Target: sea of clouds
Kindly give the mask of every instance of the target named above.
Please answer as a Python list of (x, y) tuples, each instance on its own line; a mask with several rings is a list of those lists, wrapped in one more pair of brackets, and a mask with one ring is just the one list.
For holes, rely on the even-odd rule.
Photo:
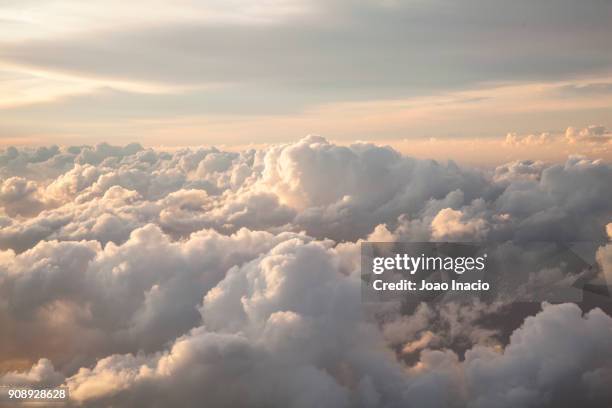
[[(612, 394), (612, 318), (597, 307), (585, 313), (575, 304), (544, 304), (505, 340), (480, 323), (483, 317), (494, 315), (503, 305), (422, 305), (413, 315), (394, 314), (379, 325), (362, 320), (360, 302), (360, 241), (514, 241), (601, 241), (596, 257), (601, 282), (612, 280), (612, 164), (575, 156), (560, 164), (526, 161), (512, 162), (487, 171), (403, 156), (390, 148), (361, 142), (343, 147), (313, 135), (296, 142), (231, 153), (213, 148), (193, 148), (167, 152), (138, 145), (24, 149), (8, 148), (0, 156), (0, 385), (68, 386), (74, 403), (94, 407), (441, 407), (611, 406)], [(464, 353), (450, 346), (461, 343)]]

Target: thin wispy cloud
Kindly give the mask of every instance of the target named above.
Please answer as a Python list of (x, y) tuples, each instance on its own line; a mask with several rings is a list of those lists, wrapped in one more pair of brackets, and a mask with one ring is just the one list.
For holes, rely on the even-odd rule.
[[(3, 138), (17, 138), (16, 128), (29, 135), (46, 135), (49, 141), (60, 141), (68, 121), (84, 141), (96, 139), (95, 124), (113, 122), (124, 136), (149, 144), (148, 125), (163, 116), (177, 122), (190, 122), (204, 133), (200, 138), (176, 128), (180, 144), (219, 143), (247, 130), (236, 126), (246, 116), (265, 116), (264, 124), (247, 120), (249, 129), (258, 135), (258, 143), (279, 140), (265, 136), (274, 123), (282, 124), (289, 115), (308, 124), (301, 133), (283, 136), (291, 139), (307, 133), (324, 133), (329, 137), (343, 139), (360, 128), (338, 130), (321, 123), (329, 119), (316, 113), (328, 106), (351, 104), (389, 104), (399, 100), (426, 101), (452, 92), (478, 93), (478, 89), (505, 86), (548, 88), (559, 82), (566, 87), (542, 100), (541, 93), (512, 95), (526, 111), (518, 113), (513, 127), (507, 113), (497, 112), (480, 121), (483, 126), (468, 128), (416, 124), (409, 112), (392, 131), (395, 139), (440, 136), (501, 136), (508, 132), (544, 131), (559, 126), (601, 124), (610, 127), (608, 89), (612, 72), (609, 19), (612, 15), (610, 3), (596, 0), (578, 4), (574, 1), (516, 2), (379, 1), (351, 2), (335, 1), (270, 1), (254, 5), (248, 2), (182, 1), (171, 5), (161, 2), (144, 7), (123, 2), (4, 2), (0, 9), (4, 21), (0, 51), (3, 99), (0, 113), (4, 123)], [(219, 126), (219, 132), (206, 134), (208, 122), (221, 123), (218, 114), (235, 119), (233, 126)], [(391, 138), (389, 129), (373, 124), (369, 138)], [(461, 115), (463, 105), (449, 101), (456, 117)], [(380, 123), (398, 120), (396, 112), (381, 118)], [(24, 121), (22, 117), (36, 118), (37, 127)], [(596, 96), (596, 100), (584, 105), (586, 98)], [(83, 105), (92, 106), (84, 116)], [(462, 122), (474, 122), (469, 114)]]

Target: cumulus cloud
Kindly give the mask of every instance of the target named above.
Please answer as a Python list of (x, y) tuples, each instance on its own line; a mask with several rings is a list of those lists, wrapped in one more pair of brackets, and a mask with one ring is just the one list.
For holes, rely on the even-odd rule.
[(590, 144), (608, 144), (612, 142), (612, 134), (605, 126), (599, 125), (590, 125), (581, 129), (573, 127), (568, 127), (563, 134), (547, 132), (543, 132), (538, 134), (532, 134), (520, 135), (516, 133), (508, 133), (504, 141), (504, 145), (511, 147), (524, 146), (539, 146), (557, 143), (562, 143), (575, 144), (579, 143)]
[(488, 228), (485, 221), (478, 218), (474, 218), (463, 221), (464, 214), (460, 211), (449, 208), (445, 208), (438, 213), (431, 222), (432, 234), (432, 238), (439, 240), (457, 241), (465, 237), (480, 239), (485, 236)]
[(67, 385), (75, 402), (87, 406), (192, 406), (205, 399), (210, 406), (347, 407), (396, 407), (418, 402), (420, 406), (562, 406), (562, 401), (576, 401), (571, 393), (586, 398), (583, 405), (600, 406), (612, 401), (605, 384), (612, 371), (611, 337), (612, 319), (597, 308), (583, 314), (575, 305), (548, 305), (508, 336), (482, 322), (501, 314), (505, 304), (421, 306), (408, 315), (394, 311), (378, 326), (361, 319), (359, 241), (515, 241), (603, 241), (595, 257), (604, 277), (609, 278), (609, 249), (612, 167), (604, 161), (572, 156), (562, 165), (531, 161), (515, 161), (487, 171), (407, 157), (389, 148), (366, 143), (339, 146), (313, 135), (298, 142), (236, 152), (199, 148), (165, 152), (134, 145), (7, 150), (0, 154), (0, 206), (0, 321), (5, 329), (0, 348), (2, 384)]
[(534, 157), (534, 152), (538, 152), (537, 157), (553, 156), (561, 157), (565, 156), (569, 153), (582, 155), (586, 155), (593, 158), (603, 157), (609, 160), (612, 144), (612, 133), (605, 126), (599, 125), (590, 125), (583, 128), (572, 127), (568, 127), (563, 131), (555, 131), (525, 134), (508, 133), (501, 146), (503, 150), (509, 153), (514, 152), (519, 158)]
[(63, 383), (65, 379), (63, 375), (55, 370), (51, 361), (45, 358), (41, 358), (37, 363), (32, 366), (29, 370), (21, 372), (17, 371), (9, 371), (0, 377), (0, 385), (9, 386), (29, 386), (34, 385), (46, 387), (55, 387)]
[[(548, 165), (542, 162), (519, 161), (498, 167), (493, 177), (486, 172), (402, 156), (390, 148), (364, 143), (338, 147), (319, 137), (308, 137), (296, 143), (234, 153), (210, 149), (185, 149), (172, 153), (142, 149), (138, 144), (116, 149), (107, 145), (51, 150), (56, 153), (4, 152), (21, 165), (4, 167), (3, 196), (6, 227), (0, 237), (1, 247), (23, 251), (42, 239), (91, 239), (121, 243), (127, 239), (128, 232), (151, 221), (176, 238), (204, 228), (212, 228), (229, 234), (243, 227), (274, 232), (282, 230), (305, 231), (312, 236), (343, 241), (367, 237), (379, 223), (393, 229), (402, 224), (401, 217), (409, 221), (424, 220), (430, 224), (438, 213), (450, 214), (445, 208), (463, 212), (462, 222), (469, 224), (471, 215), (491, 226), (478, 231), (520, 233), (536, 222), (551, 224), (563, 218), (568, 228), (564, 233), (577, 239), (604, 235), (600, 228), (610, 197), (605, 186), (610, 179), (610, 165), (604, 162), (574, 156), (563, 165)], [(549, 234), (549, 228), (538, 228), (541, 234)], [(516, 221), (505, 227), (501, 220)], [(27, 217), (15, 223), (15, 215)], [(62, 166), (57, 166), (58, 156), (62, 157)], [(108, 228), (105, 224), (125, 227)]]
[(534, 145), (542, 145), (553, 142), (553, 137), (550, 133), (546, 133), (522, 135), (519, 135), (515, 133), (508, 133), (505, 139), (504, 144), (508, 146)]
[(575, 405), (598, 406), (606, 405), (612, 396), (608, 390), (598, 389), (595, 393), (591, 388), (595, 383), (592, 378), (603, 371), (608, 371), (612, 360), (612, 350), (609, 346), (609, 340), (612, 333), (612, 319), (597, 308), (583, 315), (576, 305), (567, 304), (557, 306), (545, 306), (543, 311), (536, 316), (527, 318), (522, 327), (513, 334), (509, 344), (502, 354), (482, 347), (476, 347), (468, 352), (465, 360), (466, 372), (476, 398), (471, 402), (471, 406), (478, 407), (545, 406), (570, 406)]
[(36, 182), (28, 180), (22, 177), (12, 177), (3, 181), (0, 187), (0, 205), (6, 214), (11, 217), (22, 216), (32, 216), (38, 214), (44, 208), (45, 204), (41, 201), (39, 189)]
[[(222, 235), (210, 230), (204, 230), (194, 234), (187, 240), (174, 242), (155, 225), (149, 224), (132, 232), (129, 239), (122, 245), (108, 244), (103, 248), (98, 241), (45, 241), (18, 255), (11, 251), (3, 252), (1, 290), (4, 300), (0, 310), (4, 322), (15, 333), (11, 340), (3, 343), (2, 354), (26, 359), (31, 353), (40, 353), (66, 363), (83, 358), (92, 358), (108, 352), (124, 350), (154, 350), (199, 323), (197, 306), (202, 296), (222, 278), (226, 270), (256, 256), (262, 251), (294, 234), (287, 233), (274, 236), (264, 232), (254, 232), (244, 229), (230, 236)], [(70, 348), (52, 348), (55, 343), (72, 344)], [(32, 340), (24, 343), (20, 339), (26, 337)], [(22, 355), (17, 355), (15, 348), (19, 348)]]
[(612, 133), (606, 127), (599, 125), (592, 125), (582, 129), (577, 129), (573, 127), (566, 128), (565, 137), (568, 143), (577, 143), (581, 142), (590, 143), (612, 143)]

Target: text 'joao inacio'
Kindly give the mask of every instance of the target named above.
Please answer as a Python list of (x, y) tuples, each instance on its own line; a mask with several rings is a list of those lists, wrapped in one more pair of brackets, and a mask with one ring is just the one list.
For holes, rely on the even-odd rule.
[[(384, 257), (376, 257), (372, 259), (372, 272), (377, 275), (382, 274), (387, 271), (391, 271), (413, 275), (419, 272), (432, 272), (437, 271), (452, 272), (458, 275), (475, 271), (482, 272), (486, 267), (487, 254), (477, 257), (456, 257), (426, 256), (422, 254), (418, 256), (411, 256), (407, 254), (395, 254), (394, 256)], [(490, 285), (482, 280), (463, 282), (457, 281), (453, 279), (449, 282), (430, 282), (423, 279), (419, 283), (406, 279), (390, 282), (386, 282), (381, 279), (377, 279), (372, 282), (374, 290), (476, 290), (489, 290)]]

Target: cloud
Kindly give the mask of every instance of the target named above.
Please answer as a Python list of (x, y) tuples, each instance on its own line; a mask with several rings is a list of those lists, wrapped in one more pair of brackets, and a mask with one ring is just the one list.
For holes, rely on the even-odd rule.
[[(101, 360), (92, 368), (83, 368), (66, 380), (74, 399), (88, 406), (128, 406), (136, 401), (153, 406), (191, 406), (205, 396), (211, 406), (251, 404), (274, 406), (381, 406), (395, 406), (417, 401), (425, 406), (438, 407), (455, 406), (571, 406), (576, 403), (595, 407), (605, 405), (612, 397), (604, 382), (612, 361), (607, 341), (612, 333), (612, 319), (597, 308), (584, 315), (577, 306), (566, 304), (546, 307), (513, 333), (509, 343), (502, 351), (480, 345), (468, 350), (463, 362), (451, 351), (424, 350), (417, 364), (405, 370), (400, 362), (393, 362), (382, 352), (372, 348), (371, 337), (362, 335), (357, 342), (350, 338), (351, 324), (341, 319), (341, 328), (327, 327), (321, 334), (315, 308), (298, 312), (275, 312), (271, 310), (259, 316), (248, 313), (241, 330), (212, 330), (201, 327), (176, 340), (166, 352), (152, 355), (114, 355)], [(243, 330), (263, 316), (264, 331)], [(327, 342), (319, 342), (318, 335), (325, 335)], [(336, 341), (341, 349), (333, 350)], [(290, 288), (282, 287), (278, 294)]]
[[(194, 234), (186, 241), (173, 242), (154, 225), (150, 224), (132, 231), (129, 238), (123, 245), (117, 246), (111, 243), (102, 248), (98, 241), (45, 241), (18, 255), (11, 251), (2, 252), (2, 269), (0, 290), (5, 300), (0, 308), (3, 323), (15, 334), (3, 343), (0, 354), (14, 358), (27, 358), (33, 353), (42, 354), (67, 364), (83, 359), (87, 361), (112, 351), (133, 350), (154, 350), (195, 326), (199, 321), (197, 306), (205, 293), (222, 279), (226, 271), (232, 267), (253, 258), (276, 243), (296, 235), (288, 234), (273, 235), (263, 232), (254, 232), (244, 229), (230, 236), (222, 235), (210, 230), (203, 230)], [(71, 344), (70, 348), (55, 347), (54, 344)], [(32, 339), (24, 343), (23, 338)]]
[(463, 215), (461, 211), (445, 208), (438, 213), (431, 222), (432, 230), (432, 238), (439, 240), (457, 241), (465, 237), (480, 239), (486, 235), (488, 228), (485, 221), (481, 219), (471, 219), (467, 221), (462, 220)]
[(580, 309), (576, 305), (566, 304), (546, 307), (540, 314), (526, 319), (522, 327), (513, 333), (509, 344), (502, 353), (497, 353), (489, 349), (477, 347), (466, 353), (465, 363), (467, 376), (477, 397), (472, 401), (471, 406), (478, 407), (543, 406), (570, 406), (576, 404), (591, 406), (604, 405), (612, 396), (609, 391), (600, 388), (595, 392), (590, 388), (597, 383), (592, 379), (608, 369), (612, 359), (612, 351), (606, 343), (612, 334), (612, 319), (600, 310), (595, 309), (582, 316)]
[(565, 133), (565, 137), (569, 143), (575, 143), (579, 142), (590, 143), (612, 143), (612, 132), (608, 131), (605, 126), (597, 126), (593, 125), (583, 129), (576, 129), (572, 127), (567, 128)]
[[(0, 233), (0, 246), (21, 251), (30, 248), (42, 239), (93, 239), (103, 242), (123, 243), (133, 229), (152, 222), (174, 237), (184, 237), (203, 228), (211, 228), (224, 233), (232, 233), (243, 227), (274, 232), (286, 230), (305, 231), (311, 236), (342, 241), (367, 237), (380, 223), (392, 230), (411, 224), (412, 233), (425, 239), (459, 234), (459, 224), (447, 217), (461, 210), (460, 222), (465, 233), (473, 238), (534, 235), (546, 240), (552, 227), (568, 238), (605, 237), (600, 226), (605, 220), (610, 198), (605, 187), (610, 177), (610, 166), (602, 161), (576, 157), (568, 159), (564, 165), (551, 165), (537, 161), (518, 161), (499, 166), (493, 176), (483, 171), (402, 156), (392, 149), (365, 143), (339, 147), (320, 137), (309, 136), (298, 142), (236, 153), (207, 149), (186, 149), (170, 153), (132, 145), (122, 148), (105, 145), (37, 152), (13, 150), (5, 151), (5, 227)], [(29, 216), (18, 221), (12, 218), (16, 210)]]
[(551, 143), (553, 139), (550, 133), (542, 133), (538, 135), (533, 135), (533, 134), (521, 136), (514, 133), (508, 133), (505, 140), (504, 144), (508, 146), (533, 145), (543, 145), (549, 143)]
[(596, 256), (604, 277), (608, 277), (611, 166), (603, 161), (571, 156), (561, 165), (523, 159), (487, 171), (407, 157), (390, 148), (363, 142), (341, 147), (315, 135), (295, 142), (229, 153), (215, 148), (192, 148), (173, 151), (104, 145), (37, 149), (8, 149), (0, 154), (2, 181), (0, 233), (0, 321), (5, 329), (0, 356), (6, 362), (0, 377), (2, 383), (69, 385), (73, 402), (88, 406), (191, 406), (204, 399), (212, 406), (289, 406), (392, 407), (418, 403), (423, 406), (559, 406), (580, 396), (586, 406), (603, 406), (612, 401), (606, 386), (612, 367), (609, 343), (612, 319), (597, 308), (583, 313), (574, 305), (547, 305), (536, 315), (528, 318), (510, 337), (483, 322), (501, 317), (506, 303), (422, 306), (408, 316), (393, 310), (380, 326), (362, 320), (360, 300), (360, 240), (399, 240), (508, 241), (507, 256), (513, 257), (512, 240), (602, 241)]
[[(61, 35), (4, 44), (1, 58), (8, 63), (92, 79), (101, 79), (120, 87), (121, 83), (146, 82), (161, 84), (190, 84), (259, 83), (303, 89), (312, 86), (325, 93), (326, 86), (333, 83), (333, 94), (343, 93), (343, 99), (376, 92), (390, 94), (412, 88), (420, 89), (496, 80), (531, 79), (605, 70), (610, 65), (606, 40), (609, 30), (602, 16), (609, 11), (609, 6), (593, 1), (587, 11), (569, 0), (560, 5), (524, 8), (499, 2), (495, 5), (477, 0), (471, 1), (469, 7), (433, 4), (406, 5), (401, 3), (367, 2), (356, 5), (341, 0), (328, 2), (282, 2), (280, 9), (294, 8), (298, 13), (277, 13), (266, 25), (255, 19), (244, 19), (222, 24), (202, 18), (203, 10), (217, 8), (209, 4), (197, 6), (189, 3), (173, 7), (154, 7), (156, 18), (184, 13), (193, 18), (162, 19), (156, 25), (129, 21), (99, 30), (82, 30), (79, 36)], [(95, 15), (94, 24), (108, 19), (109, 7), (93, 4), (88, 10), (73, 4), (66, 8), (90, 18)], [(229, 15), (248, 16), (250, 8), (242, 5), (236, 7), (226, 6)], [(564, 38), (572, 52), (557, 53), (553, 46), (559, 38)], [(456, 64), (456, 55), (471, 55), (461, 64)], [(492, 32), (496, 40), (474, 42), (471, 38), (492, 38)], [(214, 38), (226, 38), (225, 46), (219, 47)], [(264, 6), (257, 7), (261, 15), (272, 8)], [(506, 70), (508, 61), (514, 61), (515, 70)], [(80, 21), (69, 21), (66, 26), (76, 26)], [(472, 24), (465, 24), (466, 17), (472, 17)], [(400, 42), (392, 41), (398, 37), (408, 39)], [(49, 9), (49, 17), (59, 17)], [(398, 67), (409, 69), (408, 76)], [(351, 69), (356, 62), (361, 70)], [(550, 62), (563, 59), (563, 64)], [(500, 45), (506, 53), (499, 53)], [(515, 35), (519, 26), (521, 35)], [(590, 29), (580, 28), (587, 24)]]
[(0, 188), (0, 205), (8, 215), (13, 217), (21, 215), (26, 216), (32, 216), (37, 214), (43, 209), (45, 205), (39, 198), (40, 194), (36, 183), (21, 177), (11, 177), (3, 182)]
[(266, 142), (286, 141), (286, 129), (307, 129), (343, 139), (414, 137), (493, 137), (512, 129), (522, 133), (534, 129), (550, 129), (563, 120), (578, 123), (602, 122), (610, 127), (606, 113), (610, 103), (610, 54), (609, 4), (598, 0), (588, 0), (587, 6), (574, 0), (548, 1), (537, 6), (525, 1), (514, 2), (471, 0), (463, 7), (448, 1), (433, 2), (272, 0), (252, 5), (240, 0), (227, 2), (187, 0), (167, 4), (156, 0), (147, 11), (114, 0), (104, 2), (46, 1), (31, 3), (2, 2), (3, 21), (0, 66), (4, 134), (20, 143), (66, 143), (67, 134), (80, 134), (86, 142), (111, 139), (117, 143), (128, 138), (150, 144), (196, 145), (203, 138), (218, 143), (249, 143), (254, 131)]
[(533, 147), (554, 144), (554, 143), (561, 144), (565, 142), (571, 145), (579, 143), (592, 145), (603, 144), (609, 144), (612, 140), (612, 136), (606, 127), (601, 125), (591, 125), (580, 130), (573, 127), (568, 127), (563, 134), (557, 134), (546, 132), (538, 134), (518, 135), (515, 133), (508, 133), (505, 140), (504, 145), (510, 147), (525, 146), (529, 146)]
[(498, 166), (495, 169), (494, 181), (501, 182), (507, 181), (511, 183), (522, 179), (527, 180), (533, 180), (537, 181), (540, 179), (542, 172), (547, 166), (546, 162), (527, 160), (521, 160)]

